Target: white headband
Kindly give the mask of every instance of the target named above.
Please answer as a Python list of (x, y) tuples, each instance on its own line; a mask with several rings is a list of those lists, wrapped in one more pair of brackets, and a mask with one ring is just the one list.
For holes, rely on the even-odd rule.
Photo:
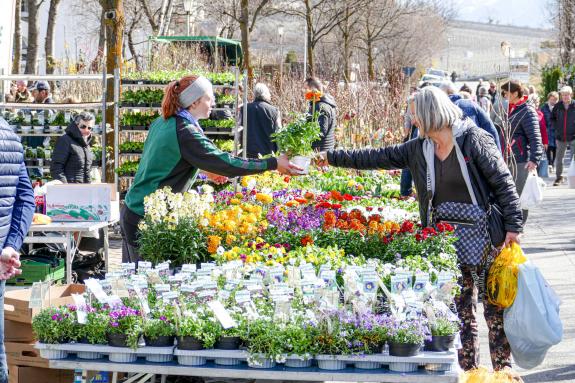
[(212, 84), (206, 77), (200, 76), (190, 85), (181, 92), (178, 98), (180, 104), (183, 108), (187, 108), (194, 102), (203, 96), (207, 94), (213, 94)]

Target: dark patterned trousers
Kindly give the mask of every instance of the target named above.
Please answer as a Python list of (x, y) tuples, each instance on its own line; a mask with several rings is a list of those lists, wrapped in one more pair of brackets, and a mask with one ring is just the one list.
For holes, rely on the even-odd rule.
[[(462, 275), (459, 281), (461, 288), (461, 294), (455, 298), (455, 301), (459, 317), (462, 325), (461, 330), (461, 336), (462, 346), (458, 354), (460, 367), (465, 371), (479, 367), (479, 348), (478, 329), (476, 317), (477, 311), (478, 289), (474, 282), (471, 274), (473, 270), (479, 273), (478, 266), (459, 265)], [(491, 304), (484, 299), (484, 315), (489, 332), (489, 345), (493, 370), (500, 370), (506, 367), (511, 367), (510, 356), (510, 347), (504, 331), (503, 320), (503, 309)]]

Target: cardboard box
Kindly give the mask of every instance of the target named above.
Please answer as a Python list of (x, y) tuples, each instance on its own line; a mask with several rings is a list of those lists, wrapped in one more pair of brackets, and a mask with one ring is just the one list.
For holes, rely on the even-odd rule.
[[(106, 222), (112, 220), (115, 214), (119, 215), (119, 204), (114, 187), (110, 184), (60, 184), (56, 185), (47, 185), (46, 202), (46, 214), (55, 222), (74, 222), (83, 221)], [(116, 210), (116, 204), (118, 206), (117, 213)]]
[[(26, 289), (5, 292), (4, 303), (4, 313), (5, 319), (23, 323), (31, 323), (33, 316), (38, 313), (41, 309), (30, 309), (29, 304), (31, 292), (30, 288)], [(67, 304), (73, 304), (74, 302), (71, 296), (72, 293), (81, 294), (85, 292), (85, 285), (75, 284), (69, 284), (67, 285), (51, 286), (43, 302), (43, 308), (50, 307), (55, 307)]]
[(10, 366), (11, 365), (49, 368), (49, 360), (40, 357), (40, 351), (34, 348), (34, 343), (5, 342), (5, 346), (7, 362)]
[(63, 370), (44, 368), (21, 366), (9, 365), (9, 378), (8, 383), (69, 383), (73, 382), (74, 376), (74, 370)]
[(35, 339), (31, 324), (12, 321), (13, 320), (4, 320), (4, 341), (9, 342), (32, 343)]

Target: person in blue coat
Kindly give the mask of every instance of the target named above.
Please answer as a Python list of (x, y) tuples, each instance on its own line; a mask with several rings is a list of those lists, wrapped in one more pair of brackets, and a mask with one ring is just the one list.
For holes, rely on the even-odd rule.
[(501, 149), (499, 134), (489, 116), (478, 104), (471, 100), (464, 99), (456, 93), (455, 85), (450, 81), (441, 82), (440, 88), (449, 96), (450, 100), (462, 110), (464, 117), (468, 117), (480, 128), (484, 130), (493, 137), (498, 148)]
[(540, 109), (544, 116), (547, 129), (548, 137), (548, 147), (546, 153), (549, 166), (552, 168), (555, 161), (556, 150), (555, 131), (552, 119), (552, 112), (555, 106), (559, 100), (559, 96), (558, 92), (552, 91), (547, 96), (547, 102), (542, 105)]
[(6, 383), (8, 374), (4, 342), (4, 299), (5, 281), (15, 275), (20, 274), (19, 252), (32, 221), (35, 208), (34, 194), (24, 162), (23, 148), (19, 138), (12, 130), (7, 122), (0, 116), (0, 178), (2, 182), (2, 188), (0, 188), (0, 241), (2, 245), (0, 257), (0, 383)]

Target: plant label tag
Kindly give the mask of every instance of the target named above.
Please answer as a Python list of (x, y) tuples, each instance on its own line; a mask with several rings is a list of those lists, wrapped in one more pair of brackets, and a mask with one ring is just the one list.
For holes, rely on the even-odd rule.
[(99, 302), (103, 304), (108, 303), (109, 298), (102, 288), (98, 280), (93, 278), (91, 278), (84, 281), (84, 282), (86, 286), (89, 290), (96, 298)]
[(120, 298), (116, 295), (112, 295), (108, 297), (107, 296), (107, 301), (103, 303), (107, 303), (110, 307), (115, 307), (122, 306), (122, 302)]
[(152, 263), (147, 261), (139, 261), (138, 264), (138, 272), (141, 273), (145, 274), (147, 271), (148, 270), (152, 269)]
[(235, 299), (236, 303), (241, 305), (242, 304), (247, 303), (251, 301), (251, 295), (249, 290), (240, 290), (235, 293)]
[(79, 324), (86, 324), (87, 322), (86, 302), (84, 296), (80, 294), (72, 294), (72, 299), (73, 299), (76, 306), (77, 320)]
[(197, 268), (195, 264), (183, 264), (181, 270), (182, 273), (188, 273), (192, 274), (196, 272), (197, 270)]
[(365, 278), (364, 276), (363, 281), (363, 292), (367, 294), (375, 294), (377, 293), (378, 283), (379, 278), (377, 276), (374, 276)]
[(208, 303), (208, 305), (224, 329), (228, 329), (237, 326), (237, 323), (233, 319), (220, 301), (215, 300)]
[(168, 292), (172, 289), (171, 288), (169, 284), (155, 284), (154, 286), (154, 290), (158, 293), (163, 293)]
[(28, 307), (32, 309), (39, 309), (43, 308), (43, 303), (50, 286), (50, 282), (34, 282), (32, 286), (31, 294), (30, 295), (30, 299)]
[(231, 296), (231, 295), (230, 291), (224, 290), (220, 290), (218, 293), (218, 295), (219, 299), (226, 300), (228, 300)]
[(198, 279), (202, 278), (207, 279), (211, 279), (213, 269), (199, 269), (198, 271), (197, 269), (196, 275)]
[(327, 270), (320, 271), (320, 277), (328, 288), (331, 288), (336, 287), (336, 274), (335, 270), (325, 269)]
[(112, 286), (110, 281), (106, 279), (102, 280), (99, 281), (99, 282), (103, 290), (106, 294), (110, 294), (112, 291)]
[(121, 265), (123, 273), (128, 276), (136, 273), (136, 264), (134, 263), (122, 263)]
[(400, 274), (396, 275), (392, 275), (391, 278), (391, 292), (395, 294), (400, 294), (408, 289), (408, 281), (407, 276)]
[(70, 111), (65, 111), (64, 115), (65, 123), (63, 124), (67, 125), (70, 121), (70, 115), (71, 117)]
[(197, 290), (197, 286), (196, 286), (193, 284), (182, 284), (180, 288), (180, 292), (185, 293), (193, 293)]
[(218, 286), (217, 287), (217, 282), (213, 281), (205, 281), (202, 286), (204, 290), (217, 290)]
[(413, 288), (414, 292), (419, 293), (424, 293), (429, 282), (429, 274), (425, 273), (417, 273), (416, 275), (415, 282)]
[(201, 263), (200, 270), (212, 270), (217, 266), (214, 263)]
[(162, 293), (162, 298), (164, 302), (169, 303), (175, 300), (177, 300), (178, 296), (178, 292), (174, 291), (168, 291), (170, 292), (166, 292)]

